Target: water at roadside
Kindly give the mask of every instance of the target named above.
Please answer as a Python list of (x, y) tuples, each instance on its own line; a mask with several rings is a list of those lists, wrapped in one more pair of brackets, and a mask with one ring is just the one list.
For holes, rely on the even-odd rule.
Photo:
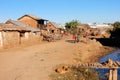
[[(114, 61), (120, 61), (120, 49), (117, 49), (117, 51), (111, 53), (103, 57), (99, 60), (99, 63), (102, 63), (106, 61), (110, 58)], [(94, 69), (98, 72), (99, 76), (99, 80), (107, 80), (107, 78), (106, 77), (109, 72), (109, 69)], [(118, 80), (120, 80), (120, 69), (118, 69)]]

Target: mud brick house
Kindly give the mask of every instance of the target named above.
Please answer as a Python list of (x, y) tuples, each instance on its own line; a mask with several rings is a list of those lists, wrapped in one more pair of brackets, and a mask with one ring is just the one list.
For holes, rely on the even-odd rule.
[(48, 20), (44, 19), (41, 18), (33, 15), (27, 14), (23, 16), (18, 19), (20, 21), (24, 23), (29, 25), (30, 26), (34, 28), (38, 28), (41, 29), (45, 28)]
[(59, 24), (58, 24), (54, 22), (48, 22), (46, 27), (47, 29), (48, 30), (52, 33), (60, 33)]
[(32, 43), (37, 42), (43, 41), (42, 40), (43, 37), (41, 35), (41, 31), (38, 29), (32, 27), (24, 23), (19, 21), (9, 20), (5, 23), (8, 24), (10, 24), (15, 25), (20, 27), (24, 27), (25, 29), (29, 31), (30, 32), (20, 32), (21, 39), (21, 43), (29, 43), (34, 42)]
[(20, 44), (21, 43), (21, 39), (20, 32), (29, 32), (29, 30), (27, 30), (23, 27), (19, 27), (15, 25), (9, 24), (5, 24), (1, 23), (0, 26), (0, 48), (7, 48), (15, 46)]
[(83, 35), (87, 34), (85, 33), (90, 33), (91, 28), (90, 27), (88, 24), (82, 24), (78, 26), (77, 27), (77, 32)]

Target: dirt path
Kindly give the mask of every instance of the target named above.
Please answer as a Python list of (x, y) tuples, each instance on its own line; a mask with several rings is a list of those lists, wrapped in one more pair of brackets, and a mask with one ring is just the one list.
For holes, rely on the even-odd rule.
[(42, 44), (38, 44), (33, 46), (20, 48), (18, 49), (13, 49), (5, 51), (0, 52), (0, 80), (48, 80), (49, 78), (48, 74), (49, 75), (52, 71), (52, 68), (57, 65), (60, 64), (64, 64), (73, 63), (74, 55), (76, 47), (76, 46), (80, 44), (81, 43), (75, 44), (71, 43), (64, 41), (66, 40), (62, 40), (60, 41), (54, 42)]

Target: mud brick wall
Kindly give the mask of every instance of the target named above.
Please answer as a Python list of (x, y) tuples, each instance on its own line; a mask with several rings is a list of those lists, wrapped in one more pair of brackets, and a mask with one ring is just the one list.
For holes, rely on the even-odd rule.
[(43, 39), (43, 38), (40, 34), (39, 32), (34, 33), (32, 32), (26, 32), (24, 37), (21, 37), (21, 44), (23, 45), (27, 45), (37, 43), (42, 41)]
[(26, 24), (28, 24), (28, 25), (33, 27), (36, 28), (37, 28), (37, 21), (27, 16), (25, 16), (22, 18), (18, 20)]
[(2, 36), (2, 32), (0, 30), (0, 48), (2, 48), (3, 44)]
[(5, 31), (7, 32), (2, 32), (2, 36), (3, 46), (5, 48), (13, 47), (19, 45), (20, 41), (20, 36), (19, 32), (16, 31), (12, 32), (13, 31), (9, 32), (11, 31)]
[(33, 33), (32, 31), (29, 35), (29, 38), (30, 42), (41, 42), (42, 41), (42, 37), (39, 32)]
[(47, 24), (47, 29), (51, 29), (55, 31), (53, 32), (56, 33), (60, 32), (59, 29), (58, 29), (50, 22), (48, 23)]

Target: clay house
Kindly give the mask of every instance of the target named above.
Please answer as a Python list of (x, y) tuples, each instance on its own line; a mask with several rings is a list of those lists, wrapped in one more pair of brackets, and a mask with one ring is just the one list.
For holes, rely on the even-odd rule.
[(34, 28), (44, 29), (46, 26), (48, 20), (44, 19), (41, 18), (34, 15), (27, 14), (23, 16), (18, 19), (18, 21), (20, 21)]
[(9, 20), (5, 23), (8, 24), (10, 24), (15, 25), (21, 27), (23, 27), (27, 30), (29, 30), (29, 32), (20, 32), (20, 34), (22, 38), (21, 37), (22, 41), (21, 39), (22, 43), (38, 42), (42, 41), (41, 31), (38, 29), (32, 27), (24, 23), (19, 21)]
[(49, 31), (51, 32), (49, 33), (60, 33), (60, 28), (59, 30), (60, 27), (58, 26), (60, 25), (54, 22), (48, 22), (47, 25), (46, 29)]
[(21, 39), (20, 32), (29, 32), (29, 30), (27, 30), (23, 27), (19, 27), (15, 25), (9, 24), (5, 24), (1, 23), (0, 26), (0, 48), (7, 48), (16, 46), (20, 44), (21, 43)]
[(86, 33), (90, 33), (90, 26), (87, 24), (82, 24), (78, 26), (77, 29), (77, 30), (80, 34), (85, 35)]

